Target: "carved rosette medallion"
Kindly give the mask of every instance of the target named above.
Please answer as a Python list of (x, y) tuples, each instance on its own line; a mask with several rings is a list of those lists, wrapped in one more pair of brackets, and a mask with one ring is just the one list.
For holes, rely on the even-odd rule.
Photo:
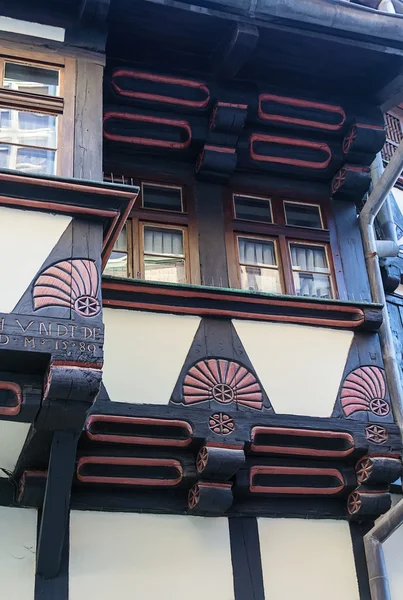
[(218, 413), (214, 413), (209, 419), (209, 427), (212, 432), (217, 434), (224, 435), (229, 435), (234, 431), (235, 427), (235, 423), (232, 417), (224, 413), (220, 412)]
[(346, 175), (346, 169), (341, 169), (332, 180), (332, 193), (334, 194), (341, 186), (344, 182)]
[(357, 127), (354, 125), (350, 131), (346, 136), (344, 139), (343, 144), (343, 151), (346, 155), (349, 152), (357, 136)]
[(183, 382), (183, 401), (187, 405), (203, 402), (215, 401), (221, 404), (229, 405), (233, 403), (251, 408), (261, 409), (263, 405), (263, 395), (260, 385), (252, 372), (238, 362), (221, 359), (206, 359), (198, 362), (190, 368)]
[(33, 287), (33, 298), (34, 310), (49, 307), (63, 307), (71, 309), (83, 317), (94, 317), (100, 312), (101, 308), (98, 298), (99, 280), (99, 273), (94, 261), (87, 259), (72, 259), (59, 262), (45, 269), (37, 278)]
[(200, 500), (200, 489), (198, 484), (197, 483), (193, 485), (193, 487), (189, 490), (188, 497), (188, 505), (189, 509), (194, 509), (198, 504)]
[(373, 462), (370, 457), (365, 457), (359, 461), (356, 466), (356, 471), (357, 481), (359, 484), (363, 484), (369, 480), (371, 476), (373, 469)]
[(198, 456), (197, 454), (196, 465), (197, 471), (198, 473), (202, 473), (206, 467), (207, 466), (209, 455), (208, 457), (209, 452), (207, 447), (203, 446), (199, 451)]
[(352, 371), (345, 379), (342, 387), (341, 396), (341, 404), (344, 414), (348, 417), (357, 412), (363, 411), (370, 412), (379, 417), (384, 417), (388, 415), (390, 411), (390, 406), (386, 398), (386, 382), (383, 368), (372, 366), (363, 366)]
[(362, 501), (361, 500), (360, 495), (356, 490), (349, 495), (347, 502), (347, 508), (349, 515), (353, 515), (359, 512), (361, 508)]
[(382, 444), (388, 440), (388, 433), (385, 427), (378, 425), (368, 425), (365, 431), (366, 439), (376, 444)]

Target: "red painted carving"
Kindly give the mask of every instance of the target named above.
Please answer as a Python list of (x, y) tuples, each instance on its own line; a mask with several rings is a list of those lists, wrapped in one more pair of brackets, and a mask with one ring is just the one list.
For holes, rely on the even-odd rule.
[[(156, 102), (194, 108), (206, 108), (210, 99), (210, 91), (204, 83), (181, 78), (144, 72), (134, 71), (127, 69), (116, 69), (113, 73), (112, 86), (119, 95), (141, 100)], [(200, 95), (205, 97), (200, 100), (192, 100), (176, 96), (176, 97), (166, 94), (156, 94), (144, 91), (126, 90), (119, 86), (115, 79), (119, 77), (124, 77), (159, 85), (161, 90), (166, 88), (167, 92), (171, 89), (177, 91), (183, 88), (184, 93), (187, 89), (199, 91)]]
[(208, 461), (208, 448), (205, 446), (200, 449), (200, 450), (197, 456), (196, 462), (196, 466), (198, 473), (201, 473), (206, 468)]
[(353, 491), (349, 496), (347, 501), (347, 505), (348, 513), (351, 515), (358, 513), (361, 507), (362, 502), (360, 496), (359, 492)]
[(4, 381), (0, 381), (0, 390), (5, 390), (11, 392), (14, 396), (14, 401), (13, 405), (0, 406), (0, 415), (14, 416), (19, 414), (21, 408), (22, 400), (22, 390), (19, 384), (12, 382)]
[[(348, 432), (343, 432), (327, 431), (267, 426), (257, 426), (252, 428), (251, 435), (251, 450), (255, 452), (322, 457), (344, 457), (354, 452), (355, 446), (353, 437)], [(255, 440), (261, 435), (272, 436), (283, 436), (283, 445), (276, 444), (260, 443)], [(318, 439), (324, 439), (324, 447), (319, 449), (317, 446)], [(340, 450), (333, 447), (334, 443), (340, 441)], [(295, 438), (301, 438), (301, 447), (294, 440)], [(325, 446), (328, 441), (329, 447)]]
[[(250, 137), (250, 155), (253, 160), (261, 162), (265, 162), (276, 163), (305, 168), (318, 169), (325, 169), (329, 164), (332, 157), (332, 153), (328, 145), (324, 143), (269, 135), (254, 133)], [(283, 156), (260, 154), (255, 151), (255, 144), (259, 142), (266, 142), (269, 144), (277, 144), (285, 148), (289, 147), (291, 152), (294, 147), (305, 149), (306, 148), (312, 149), (326, 154), (327, 158), (322, 161), (311, 161), (295, 158), (292, 156), (287, 157)]]
[[(77, 466), (77, 479), (82, 482), (89, 483), (110, 484), (115, 485), (115, 484), (139, 486), (174, 487), (182, 481), (183, 473), (182, 465), (178, 460), (172, 459), (145, 458), (94, 456), (84, 456), (79, 459)], [(104, 465), (106, 469), (108, 465), (122, 466), (129, 467), (147, 467), (149, 475), (148, 477), (113, 475), (115, 474), (97, 475), (88, 475), (83, 472), (85, 467), (92, 464), (99, 465)], [(161, 478), (160, 473), (160, 469), (165, 467), (175, 469), (176, 473), (172, 478)], [(155, 477), (153, 477), (153, 469), (155, 472)]]
[(200, 500), (200, 489), (198, 484), (195, 484), (190, 490), (188, 496), (188, 503), (189, 509), (193, 509), (196, 507)]
[(356, 138), (357, 134), (357, 127), (354, 125), (347, 136), (344, 138), (342, 150), (346, 155), (349, 151)]
[[(319, 495), (333, 495), (337, 494), (343, 490), (345, 486), (343, 475), (338, 469), (330, 468), (303, 467), (273, 466), (258, 466), (251, 466), (250, 473), (249, 490), (253, 493), (282, 494)], [(287, 484), (283, 483), (282, 475), (293, 476), (306, 476), (307, 486)], [(324, 487), (312, 486), (312, 481), (321, 477), (333, 477), (337, 485)], [(265, 485), (261, 483), (255, 483), (255, 477), (263, 475), (267, 475), (271, 476), (272, 481), (275, 482), (275, 476), (279, 474), (279, 484)], [(302, 480), (299, 477), (298, 481)]]
[(332, 193), (334, 194), (340, 187), (343, 183), (345, 179), (346, 175), (346, 169), (342, 168), (336, 175), (333, 179), (332, 182)]
[(368, 481), (370, 477), (373, 470), (373, 461), (368, 457), (364, 457), (357, 463), (356, 467), (357, 483), (362, 484)]
[(99, 275), (94, 261), (86, 259), (69, 259), (57, 263), (45, 269), (36, 280), (33, 287), (33, 297), (34, 311), (42, 308), (59, 306), (72, 309), (83, 317), (91, 317), (97, 315), (101, 308), (97, 297), (99, 285)]
[[(88, 418), (85, 425), (85, 428), (88, 438), (94, 441), (112, 443), (125, 444), (178, 447), (186, 447), (192, 442), (193, 429), (186, 421), (167, 419), (136, 417), (117, 415), (92, 414)], [(109, 424), (110, 431), (106, 432), (98, 432), (96, 427), (103, 423)], [(165, 437), (170, 428), (173, 436)], [(121, 427), (124, 434), (119, 433)], [(133, 432), (129, 433), (132, 427)], [(174, 437), (176, 433), (178, 437)]]
[(127, 136), (118, 134), (110, 133), (104, 130), (104, 137), (109, 140), (152, 147), (157, 147), (175, 149), (185, 149), (191, 144), (192, 134), (191, 128), (188, 122), (184, 120), (170, 119), (153, 116), (129, 113), (111, 111), (104, 114), (104, 123), (111, 119), (123, 120), (144, 123), (150, 123), (157, 126), (161, 126), (161, 130), (165, 131), (167, 126), (181, 130), (186, 133), (186, 137), (183, 141), (165, 140), (151, 137), (133, 136)]
[(208, 359), (197, 362), (188, 372), (183, 383), (183, 397), (185, 405), (214, 400), (222, 404), (236, 403), (250, 408), (261, 409), (263, 405), (263, 397), (261, 388), (254, 375), (247, 368), (236, 362), (222, 359)]
[(374, 443), (378, 444), (382, 444), (388, 440), (388, 433), (385, 427), (378, 425), (368, 425), (365, 431), (366, 439)]
[[(330, 131), (337, 131), (341, 129), (346, 119), (345, 111), (340, 106), (327, 104), (290, 97), (285, 97), (267, 93), (259, 94), (258, 101), (258, 115), (260, 119), (275, 122), (286, 123)], [(340, 119), (338, 123), (333, 124), (301, 118), (292, 117), (284, 115), (266, 113), (262, 106), (262, 102), (270, 102), (281, 105), (285, 105), (298, 108), (306, 108), (308, 113), (313, 109), (315, 110), (339, 115)]]
[(379, 417), (383, 417), (390, 413), (390, 408), (389, 404), (386, 400), (386, 384), (384, 372), (383, 368), (372, 366), (365, 366), (356, 369), (349, 374), (344, 381), (341, 393), (341, 404), (344, 413), (347, 417), (356, 412), (361, 411), (371, 412)]
[(228, 415), (224, 413), (220, 412), (221, 413), (214, 413), (209, 419), (209, 427), (211, 431), (217, 434), (225, 435), (229, 435), (233, 432), (235, 428), (235, 424), (233, 419)]

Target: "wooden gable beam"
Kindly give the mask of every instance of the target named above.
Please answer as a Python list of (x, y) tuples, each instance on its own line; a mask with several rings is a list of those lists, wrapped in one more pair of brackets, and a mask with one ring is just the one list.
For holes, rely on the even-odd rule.
[(238, 22), (234, 24), (230, 39), (221, 44), (217, 50), (213, 55), (212, 59), (212, 63), (214, 74), (218, 76), (229, 78), (235, 77), (239, 71), (248, 59), (256, 47), (259, 37), (259, 31), (254, 25), (250, 25), (246, 23)]
[(109, 12), (110, 4), (110, 0), (81, 0), (79, 7), (79, 19), (84, 21), (101, 23), (105, 22)]

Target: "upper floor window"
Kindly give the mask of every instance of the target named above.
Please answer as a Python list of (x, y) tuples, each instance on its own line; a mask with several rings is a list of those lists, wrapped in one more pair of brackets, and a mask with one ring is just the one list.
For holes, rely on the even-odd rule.
[(140, 183), (140, 192), (136, 205), (116, 243), (103, 274), (120, 277), (127, 277), (159, 282), (182, 283), (199, 283), (198, 276), (197, 244), (195, 239), (194, 224), (189, 214), (189, 200), (182, 186), (145, 181), (137, 182), (123, 179), (125, 183)]
[(32, 58), (28, 56), (0, 56), (0, 167), (19, 170), (30, 173), (51, 175), (58, 174), (68, 176), (72, 174), (73, 134), (74, 124), (72, 115), (74, 94), (73, 73), (74, 69), (72, 60), (62, 60), (56, 65), (37, 60), (39, 56), (35, 54)]
[(229, 260), (229, 270), (232, 287), (239, 287), (245, 290), (323, 298), (333, 298), (337, 297), (335, 280), (330, 249), (330, 237), (323, 208), (320, 204), (297, 202), (293, 200), (245, 194), (233, 193), (231, 199), (230, 209), (226, 211), (230, 221), (227, 225), (227, 248)]

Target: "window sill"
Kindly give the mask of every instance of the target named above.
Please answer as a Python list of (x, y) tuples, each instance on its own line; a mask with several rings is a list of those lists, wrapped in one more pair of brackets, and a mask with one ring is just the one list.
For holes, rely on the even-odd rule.
[(382, 322), (382, 306), (377, 304), (270, 294), (223, 288), (142, 281), (104, 276), (102, 282), (103, 306), (133, 310), (140, 310), (189, 315), (208, 316), (312, 325), (352, 330), (364, 330), (373, 331), (378, 329)]

